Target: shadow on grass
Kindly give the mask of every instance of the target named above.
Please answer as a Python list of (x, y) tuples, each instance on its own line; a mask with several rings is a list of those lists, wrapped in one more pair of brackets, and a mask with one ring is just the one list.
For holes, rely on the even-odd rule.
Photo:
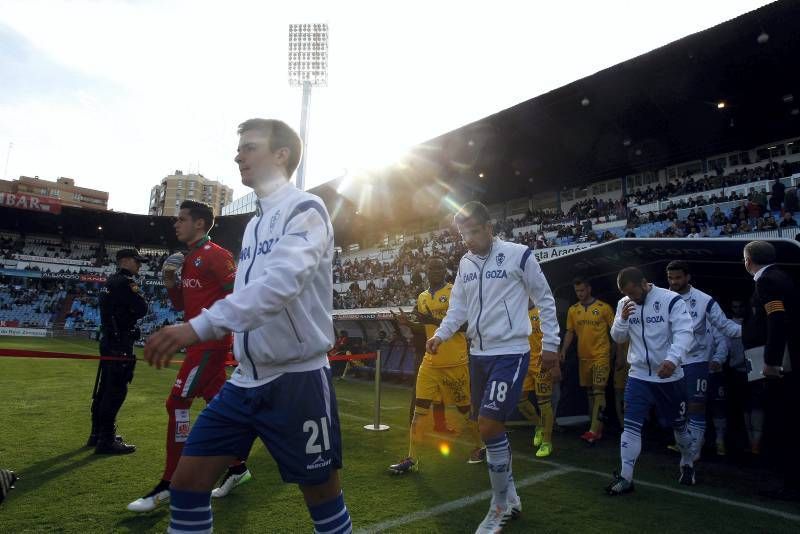
[(48, 483), (65, 474), (74, 474), (75, 470), (90, 464), (103, 457), (93, 454), (92, 448), (82, 446), (53, 457), (44, 459), (34, 464), (19, 469), (20, 480), (17, 482), (15, 492), (17, 497), (40, 488), (43, 484)]
[(113, 530), (119, 529), (137, 533), (144, 532), (157, 532), (156, 526), (164, 520), (169, 518), (169, 505), (158, 508), (150, 513), (130, 515), (121, 519), (113, 524), (116, 528)]

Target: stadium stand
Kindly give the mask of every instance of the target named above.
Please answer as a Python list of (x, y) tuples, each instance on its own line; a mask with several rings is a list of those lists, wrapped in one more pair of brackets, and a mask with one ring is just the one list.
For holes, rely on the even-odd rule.
[[(566, 210), (530, 210), (522, 216), (514, 216), (495, 221), (495, 232), (535, 249), (569, 246), (576, 243), (598, 244), (622, 237), (652, 238), (671, 237), (693, 238), (742, 236), (757, 237), (795, 236), (791, 229), (797, 228), (800, 161), (785, 162), (757, 167), (737, 169), (726, 175), (697, 178), (690, 175), (609, 200), (595, 198), (579, 201)], [(346, 309), (413, 304), (418, 293), (424, 289), (424, 262), (432, 255), (443, 256), (452, 275), (463, 252), (453, 231), (445, 230), (414, 236), (394, 249), (387, 247), (338, 256), (333, 270), (337, 291), (334, 296), (335, 308)], [(772, 188), (778, 180), (785, 186), (784, 198), (779, 202), (773, 201)], [(771, 236), (763, 232), (777, 232)]]

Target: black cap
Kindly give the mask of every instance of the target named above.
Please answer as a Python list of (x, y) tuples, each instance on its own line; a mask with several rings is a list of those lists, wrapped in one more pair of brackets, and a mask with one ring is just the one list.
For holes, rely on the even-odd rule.
[(127, 249), (120, 249), (116, 254), (116, 259), (118, 263), (121, 259), (129, 257), (140, 262), (145, 262), (148, 260), (140, 255), (139, 251), (134, 248)]

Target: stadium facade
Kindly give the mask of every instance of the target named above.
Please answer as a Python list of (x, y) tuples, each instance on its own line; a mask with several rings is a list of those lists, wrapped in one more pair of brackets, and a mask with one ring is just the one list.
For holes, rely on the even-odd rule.
[(107, 210), (109, 196), (108, 192), (77, 186), (73, 178), (60, 177), (53, 181), (44, 180), (38, 177), (21, 176), (16, 180), (0, 180), (0, 193), (4, 193), (2, 205), (14, 206), (12, 198), (19, 202), (21, 196), (28, 200), (35, 199), (37, 204), (54, 206), (75, 207), (96, 210)]

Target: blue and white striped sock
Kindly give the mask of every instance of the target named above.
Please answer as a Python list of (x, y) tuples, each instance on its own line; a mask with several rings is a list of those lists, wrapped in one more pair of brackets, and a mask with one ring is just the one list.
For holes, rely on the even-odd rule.
[(620, 441), (621, 468), (620, 475), (630, 482), (633, 478), (635, 464), (641, 452), (642, 444), (641, 429), (642, 431), (642, 424), (636, 421), (624, 419), (624, 429)]
[(309, 512), (314, 523), (314, 530), (315, 534), (352, 534), (352, 523), (341, 492), (335, 499), (313, 507), (309, 506)]
[(211, 534), (213, 530), (213, 525), (211, 505), (211, 492), (195, 492), (170, 489), (170, 523), (167, 534)]
[(681, 454), (680, 466), (688, 465), (689, 466), (693, 466), (694, 459), (699, 452), (699, 448), (703, 445), (698, 445), (698, 443), (692, 434), (691, 423), (688, 425), (685, 423), (673, 428), (675, 439)]
[(515, 485), (514, 481), (513, 472), (513, 454), (510, 447), (510, 442), (509, 444), (508, 451), (509, 455), (508, 474), (507, 499), (509, 503), (516, 502), (520, 501)]
[(506, 507), (508, 502), (508, 493), (510, 462), (510, 451), (506, 433), (505, 432), (493, 438), (485, 440), (485, 444), (487, 449), (487, 461), (492, 489), (493, 495), (493, 504)]
[(688, 423), (688, 431), (692, 440), (690, 448), (690, 454), (693, 459), (699, 457), (704, 443), (704, 438), (706, 427), (706, 423), (705, 414), (689, 414)]

